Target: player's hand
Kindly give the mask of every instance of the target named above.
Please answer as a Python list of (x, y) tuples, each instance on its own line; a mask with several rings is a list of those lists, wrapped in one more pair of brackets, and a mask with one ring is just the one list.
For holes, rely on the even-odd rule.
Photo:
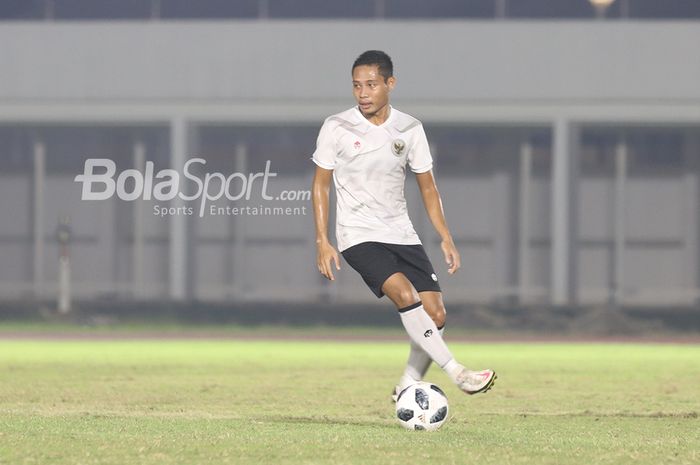
[(446, 263), (448, 267), (448, 274), (454, 274), (461, 266), (461, 261), (460, 256), (453, 241), (450, 239), (448, 240), (443, 240), (441, 243), (441, 247), (444, 254)]
[(340, 270), (340, 262), (338, 253), (330, 243), (326, 242), (321, 242), (317, 244), (317, 264), (319, 272), (329, 280), (334, 281), (335, 279), (332, 270), (332, 262), (334, 262), (336, 270)]

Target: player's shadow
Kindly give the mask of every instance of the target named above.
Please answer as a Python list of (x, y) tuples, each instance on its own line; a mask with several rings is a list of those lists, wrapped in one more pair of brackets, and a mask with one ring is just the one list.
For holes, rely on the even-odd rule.
[(254, 422), (269, 423), (304, 424), (329, 425), (339, 425), (371, 427), (395, 428), (396, 424), (389, 420), (378, 419), (375, 421), (344, 419), (324, 416), (322, 417), (309, 417), (287, 416), (260, 416), (250, 419)]

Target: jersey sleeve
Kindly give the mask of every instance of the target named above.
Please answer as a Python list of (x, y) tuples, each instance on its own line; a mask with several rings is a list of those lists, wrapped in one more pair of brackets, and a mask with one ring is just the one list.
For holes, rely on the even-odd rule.
[(336, 162), (336, 156), (337, 154), (335, 141), (331, 125), (328, 120), (326, 120), (320, 130), (317, 140), (316, 149), (312, 156), (312, 160), (314, 163), (322, 168), (330, 170), (334, 169)]
[(415, 173), (423, 173), (431, 170), (433, 166), (433, 161), (428, 142), (422, 124), (417, 127), (416, 139), (408, 155), (408, 164), (411, 170)]

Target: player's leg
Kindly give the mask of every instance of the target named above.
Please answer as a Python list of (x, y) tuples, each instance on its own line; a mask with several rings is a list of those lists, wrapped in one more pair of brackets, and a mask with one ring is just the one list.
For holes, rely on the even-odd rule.
[[(410, 350), (404, 371), (391, 397), (395, 400), (400, 392), (407, 387), (423, 379), (429, 368), (432, 363), (430, 356), (416, 343), (411, 340), (410, 345)], [(431, 291), (418, 292), (421, 301), (426, 312), (437, 326), (438, 332), (442, 337), (444, 331), (446, 312), (442, 300), (441, 292)]]
[[(452, 355), (439, 334), (435, 323), (425, 310), (418, 294), (413, 285), (403, 273), (397, 272), (388, 277), (382, 285), (382, 291), (395, 305), (399, 311), (402, 323), (412, 341), (428, 354), (432, 360), (442, 367), (447, 366), (453, 359)], [(454, 363), (447, 367), (453, 367)]]
[[(386, 293), (402, 312), (401, 318), (412, 340), (446, 371), (462, 390), (468, 393), (482, 392), (488, 388), (493, 379), (488, 380), (470, 375), (470, 372), (454, 361), (431, 318), (422, 307), (418, 292), (406, 275), (398, 270), (405, 270), (411, 275), (418, 267), (406, 267), (408, 261), (400, 258), (401, 252), (408, 255), (408, 260), (413, 260), (414, 255), (422, 261), (428, 260), (421, 246), (401, 246), (397, 252), (396, 246), (374, 242), (366, 242), (350, 247), (342, 252), (343, 258), (357, 271), (374, 294), (380, 298)], [(421, 283), (421, 290), (439, 290), (436, 276), (431, 272), (426, 275)]]
[(402, 323), (411, 340), (425, 352), (441, 367), (447, 367), (448, 371), (456, 366), (456, 362), (439, 334), (435, 323), (425, 310), (418, 294), (413, 285), (403, 273), (398, 272), (391, 275), (382, 285), (382, 291), (395, 305), (399, 312)]
[(438, 331), (437, 326), (425, 310), (413, 285), (403, 273), (395, 273), (388, 278), (382, 286), (382, 290), (395, 304), (400, 314), (402, 323), (412, 341), (428, 354), (433, 361), (439, 365), (452, 380), (456, 384), (466, 393), (472, 394), (486, 391), (492, 386), (496, 374), (490, 370), (477, 372), (466, 369), (455, 360)]
[[(443, 334), (446, 313), (442, 300), (442, 295), (439, 283), (431, 263), (422, 245), (388, 245), (397, 258), (401, 270), (417, 290), (425, 311), (437, 326), (439, 334)], [(397, 393), (414, 382), (422, 380), (432, 362), (430, 356), (416, 343), (411, 340), (410, 351), (404, 372), (395, 390), (395, 396), (398, 397)]]
[[(423, 379), (429, 368), (432, 363), (430, 356), (416, 343), (411, 340), (410, 347), (410, 351), (404, 372), (396, 388), (396, 395), (402, 390), (412, 384)], [(440, 335), (443, 336), (446, 319), (446, 311), (442, 299), (442, 293), (435, 291), (424, 291), (418, 293), (424, 309), (436, 325)]]

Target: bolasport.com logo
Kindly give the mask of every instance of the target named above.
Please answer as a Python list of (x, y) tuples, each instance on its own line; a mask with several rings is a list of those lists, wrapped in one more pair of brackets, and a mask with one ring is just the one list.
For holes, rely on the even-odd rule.
[[(307, 215), (307, 205), (294, 206), (264, 205), (263, 202), (308, 202), (311, 196), (309, 190), (284, 190), (275, 195), (269, 193), (271, 179), (277, 177), (277, 173), (271, 171), (271, 162), (267, 159), (264, 171), (253, 173), (234, 172), (226, 174), (218, 172), (205, 172), (197, 175), (196, 170), (203, 171), (206, 165), (206, 159), (194, 158), (185, 161), (181, 172), (174, 169), (162, 169), (156, 172), (154, 162), (147, 161), (143, 172), (137, 169), (126, 169), (117, 174), (116, 164), (113, 160), (104, 158), (91, 158), (85, 160), (83, 173), (76, 176), (74, 181), (82, 184), (81, 200), (96, 201), (111, 199), (116, 195), (119, 199), (129, 202), (139, 200), (165, 202), (170, 204), (154, 204), (152, 214), (162, 217), (180, 215), (192, 216), (197, 212), (198, 216), (213, 215), (268, 216)], [(196, 206), (186, 205), (172, 206), (173, 200), (179, 203), (193, 202)], [(221, 205), (221, 203), (237, 202), (236, 205)], [(257, 205), (249, 205), (252, 200)]]

